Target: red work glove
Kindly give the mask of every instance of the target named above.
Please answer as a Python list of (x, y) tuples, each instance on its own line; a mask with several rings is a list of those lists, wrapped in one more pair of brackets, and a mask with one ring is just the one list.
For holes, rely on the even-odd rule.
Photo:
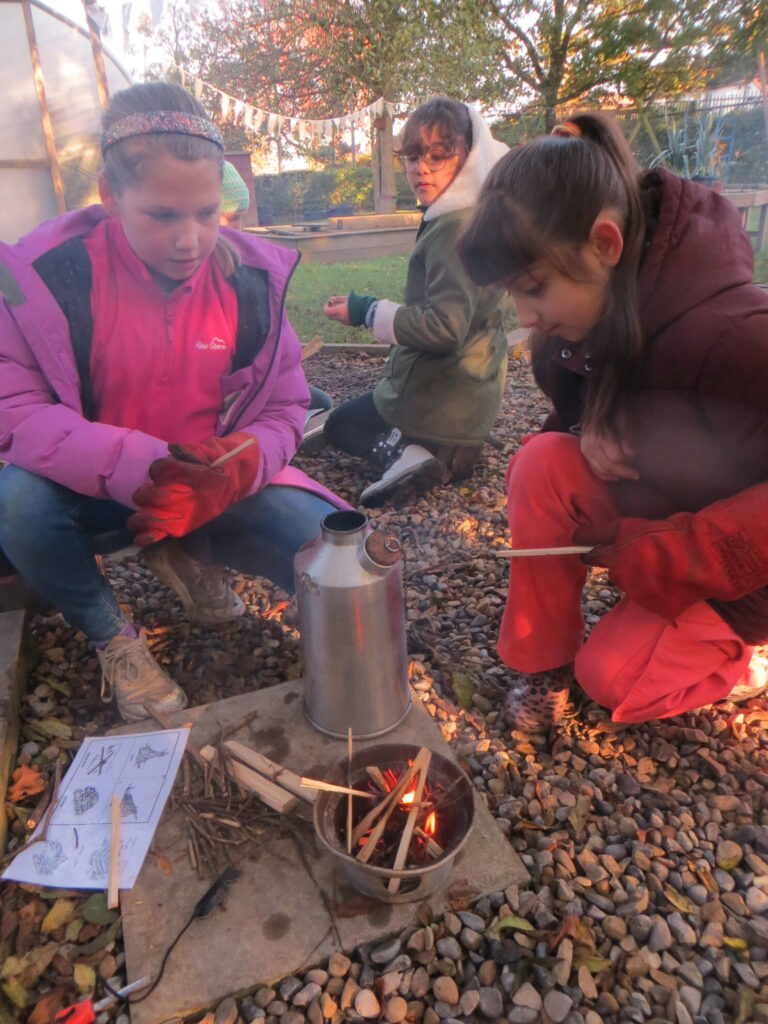
[[(136, 532), (135, 541), (140, 548), (169, 536), (178, 537), (185, 535), (215, 518), (231, 505), (249, 495), (257, 474), (260, 458), (259, 442), (249, 433), (238, 432), (226, 437), (185, 445), (169, 445), (170, 456), (151, 463), (149, 473), (152, 483), (142, 485), (132, 497), (140, 509), (127, 520), (128, 527)], [(209, 465), (246, 441), (252, 441), (251, 445), (219, 466)]]
[(696, 513), (678, 513), (664, 520), (620, 519), (607, 524), (587, 524), (578, 528), (573, 536), (574, 543), (595, 545), (594, 549), (581, 557), (589, 564), (606, 567), (613, 581), (631, 599), (651, 611), (673, 620), (694, 603), (705, 599), (735, 600), (768, 585), (768, 484), (761, 484), (708, 506)]

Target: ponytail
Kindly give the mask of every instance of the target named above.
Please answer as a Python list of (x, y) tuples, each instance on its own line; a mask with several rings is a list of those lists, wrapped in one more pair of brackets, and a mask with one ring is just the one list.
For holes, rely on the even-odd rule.
[(607, 310), (587, 339), (592, 362), (582, 423), (602, 432), (617, 432), (623, 408), (643, 357), (643, 340), (637, 303), (637, 280), (645, 229), (638, 181), (639, 169), (617, 124), (608, 116), (599, 112), (577, 114), (555, 128), (553, 133), (515, 148), (494, 165), (485, 182), (473, 214), (459, 242), (459, 251), (471, 280), (480, 285), (509, 281), (523, 274), (537, 261), (547, 261), (572, 279), (579, 277), (578, 253), (589, 238), (594, 223), (603, 210), (615, 210), (619, 217), (624, 243), (622, 255), (611, 276)]

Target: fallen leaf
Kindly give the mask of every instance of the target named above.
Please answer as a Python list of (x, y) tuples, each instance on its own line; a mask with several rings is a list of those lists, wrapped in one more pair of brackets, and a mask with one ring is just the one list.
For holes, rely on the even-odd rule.
[(58, 899), (46, 916), (41, 925), (41, 932), (46, 933), (51, 932), (68, 923), (76, 912), (76, 905), (74, 901), (65, 899)]
[(30, 947), (33, 934), (37, 932), (45, 913), (45, 905), (39, 900), (33, 900), (19, 908), (19, 926), (16, 944), (17, 953), (22, 956)]
[(663, 892), (667, 899), (675, 908), (684, 913), (695, 913), (698, 909), (689, 898), (675, 889), (670, 885), (663, 886)]
[(472, 700), (475, 687), (475, 681), (469, 673), (453, 672), (451, 676), (451, 682), (454, 693), (461, 708), (466, 711), (470, 710), (473, 705)]
[(753, 994), (749, 989), (742, 987), (738, 991), (737, 1013), (734, 1019), (734, 1024), (746, 1024), (753, 1019), (754, 998)]
[(582, 967), (586, 967), (589, 972), (593, 975), (599, 974), (613, 966), (610, 960), (588, 952), (585, 950), (578, 950), (574, 955), (573, 965), (577, 971)]
[(535, 931), (534, 925), (524, 918), (515, 915), (503, 917), (499, 920), (495, 926), (491, 929), (494, 933), (499, 934), (504, 930), (529, 931)]
[(159, 870), (167, 876), (173, 875), (173, 867), (169, 858), (163, 853), (158, 851), (156, 855), (156, 863)]
[(730, 936), (723, 936), (723, 944), (730, 949), (737, 951), (743, 951), (748, 949), (748, 942), (744, 939), (740, 937)]
[(77, 942), (85, 922), (82, 917), (76, 917), (67, 924), (65, 931), (64, 941), (67, 943)]
[(107, 925), (112, 923), (118, 915), (117, 911), (108, 909), (105, 892), (97, 892), (90, 895), (80, 909), (83, 918), (88, 922), (92, 924), (103, 925)]
[(23, 1009), (28, 1005), (29, 999), (29, 995), (20, 983), (17, 978), (13, 978), (2, 984), (2, 989), (8, 999), (16, 1006)]
[(60, 986), (41, 997), (37, 1002), (29, 1015), (27, 1024), (50, 1024), (54, 1019), (56, 1015), (65, 1005), (67, 990)]
[(70, 739), (72, 736), (72, 730), (70, 726), (55, 719), (49, 718), (35, 722), (35, 728), (45, 736), (52, 739), (60, 738), (61, 739)]
[(19, 921), (19, 916), (17, 912), (9, 909), (3, 909), (2, 920), (0, 923), (0, 941), (5, 941), (11, 937), (18, 927)]
[(23, 970), (19, 979), (24, 988), (29, 989), (33, 988), (36, 982), (49, 965), (58, 950), (58, 943), (52, 942), (31, 949), (24, 958)]
[(82, 994), (90, 993), (95, 989), (96, 981), (96, 975), (94, 969), (89, 965), (78, 963), (74, 965), (74, 980), (78, 990)]
[(570, 811), (567, 818), (577, 835), (581, 833), (591, 810), (592, 802), (591, 797), (585, 794), (582, 794), (577, 797), (576, 805)]
[(715, 895), (719, 894), (720, 888), (708, 866), (704, 865), (700, 866), (689, 858), (689, 867), (698, 877), (701, 882), (709, 893)]
[(40, 772), (36, 767), (21, 765), (15, 769), (12, 776), (13, 782), (8, 791), (8, 798), (11, 803), (18, 803), (26, 797), (41, 793), (45, 789), (46, 783)]

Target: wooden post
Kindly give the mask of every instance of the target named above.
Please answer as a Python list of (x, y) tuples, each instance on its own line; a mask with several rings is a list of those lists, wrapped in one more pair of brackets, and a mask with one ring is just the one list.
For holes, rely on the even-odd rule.
[(109, 102), (109, 95), (100, 29), (94, 15), (99, 6), (96, 0), (83, 0), (83, 5), (85, 12), (94, 63), (98, 96), (101, 109), (105, 110)]
[(32, 15), (29, 0), (24, 0), (22, 5), (35, 86), (41, 114), (41, 123), (58, 213), (66, 213), (64, 191), (55, 143), (50, 115), (47, 104), (43, 74), (41, 65)]

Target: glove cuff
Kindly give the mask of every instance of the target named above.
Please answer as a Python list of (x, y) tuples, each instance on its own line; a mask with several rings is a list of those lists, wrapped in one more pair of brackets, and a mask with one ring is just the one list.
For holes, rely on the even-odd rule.
[(349, 318), (351, 326), (365, 326), (366, 316), (370, 307), (377, 301), (374, 296), (364, 295), (359, 295), (351, 291), (348, 296), (347, 302)]

